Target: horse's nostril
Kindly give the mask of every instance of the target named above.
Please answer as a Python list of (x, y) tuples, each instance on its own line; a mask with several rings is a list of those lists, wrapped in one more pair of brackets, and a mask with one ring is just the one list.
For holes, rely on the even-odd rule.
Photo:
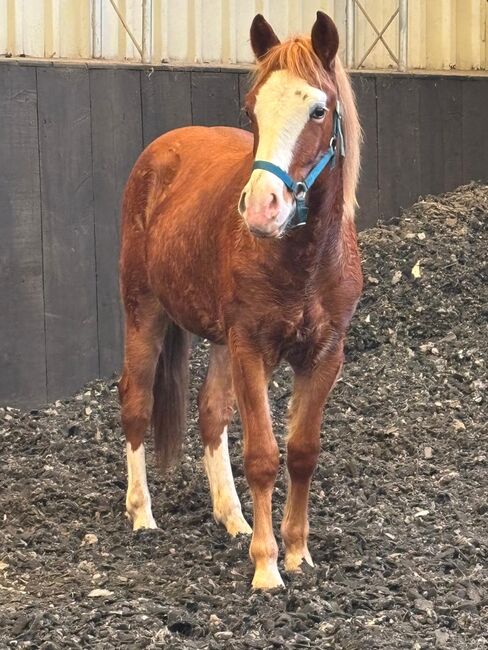
[(245, 199), (246, 193), (243, 191), (241, 194), (241, 195), (238, 206), (238, 210), (242, 217), (243, 213), (244, 214), (246, 207), (245, 203)]
[(271, 198), (270, 207), (275, 208), (279, 207), (278, 206), (278, 199), (276, 194), (275, 193), (271, 193)]

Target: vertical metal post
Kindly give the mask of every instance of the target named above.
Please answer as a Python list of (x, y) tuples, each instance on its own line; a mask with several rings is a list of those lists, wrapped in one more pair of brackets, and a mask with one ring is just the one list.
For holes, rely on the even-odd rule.
[(398, 69), (404, 72), (407, 68), (408, 44), (408, 0), (399, 0), (399, 58)]
[(152, 59), (152, 0), (142, 0), (142, 63), (150, 63)]
[(92, 58), (102, 58), (102, 0), (92, 0), (91, 11), (92, 43)]
[(355, 49), (354, 45), (355, 41), (355, 4), (354, 0), (347, 0), (346, 7), (346, 66), (350, 69), (354, 68), (355, 56)]

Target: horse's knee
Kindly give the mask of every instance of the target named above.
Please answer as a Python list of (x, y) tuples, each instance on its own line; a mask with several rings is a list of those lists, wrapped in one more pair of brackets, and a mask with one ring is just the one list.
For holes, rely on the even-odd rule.
[(289, 473), (292, 479), (298, 480), (303, 479), (309, 479), (316, 467), (320, 451), (320, 441), (319, 437), (312, 439), (302, 439), (294, 440), (293, 437), (289, 439), (287, 446), (287, 465)]
[(244, 467), (247, 480), (250, 486), (262, 489), (266, 489), (272, 486), (275, 482), (279, 467), (279, 449), (275, 440), (266, 447), (250, 444), (248, 449), (244, 451)]

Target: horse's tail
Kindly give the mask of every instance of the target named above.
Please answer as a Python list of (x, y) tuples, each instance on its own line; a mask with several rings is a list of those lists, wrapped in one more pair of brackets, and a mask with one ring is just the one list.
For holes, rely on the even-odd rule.
[(189, 356), (191, 341), (191, 335), (171, 321), (167, 329), (157, 365), (153, 387), (153, 395), (154, 399), (152, 415), (152, 426), (154, 434), (155, 448), (156, 455), (163, 473), (176, 463), (180, 455), (186, 426), (186, 419), (188, 396), (189, 372)]

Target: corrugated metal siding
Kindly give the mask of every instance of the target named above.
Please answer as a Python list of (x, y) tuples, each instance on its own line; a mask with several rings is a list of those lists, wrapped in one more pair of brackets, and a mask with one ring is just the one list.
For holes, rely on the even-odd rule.
[[(345, 44), (346, 0), (153, 0), (153, 35), (152, 62), (247, 63), (253, 61), (249, 43), (249, 25), (256, 12), (264, 13), (280, 37), (309, 31), (318, 8), (331, 15), (337, 23), (343, 45)], [(409, 0), (408, 67), (412, 69), (476, 70), (488, 68), (487, 37), (488, 0)], [(0, 54), (53, 58), (89, 58), (91, 54), (91, 0), (0, 0)], [(108, 0), (102, 0), (102, 57), (111, 60), (139, 60), (138, 53), (125, 31)], [(356, 10), (355, 61), (359, 62), (376, 36), (360, 10)], [(380, 32), (397, 5), (397, 0), (360, 0)], [(118, 5), (137, 40), (141, 42), (142, 0), (118, 0)], [(395, 67), (384, 46), (380, 42), (365, 60), (363, 67), (371, 69)], [(383, 36), (395, 54), (398, 48), (398, 19), (394, 20)]]

